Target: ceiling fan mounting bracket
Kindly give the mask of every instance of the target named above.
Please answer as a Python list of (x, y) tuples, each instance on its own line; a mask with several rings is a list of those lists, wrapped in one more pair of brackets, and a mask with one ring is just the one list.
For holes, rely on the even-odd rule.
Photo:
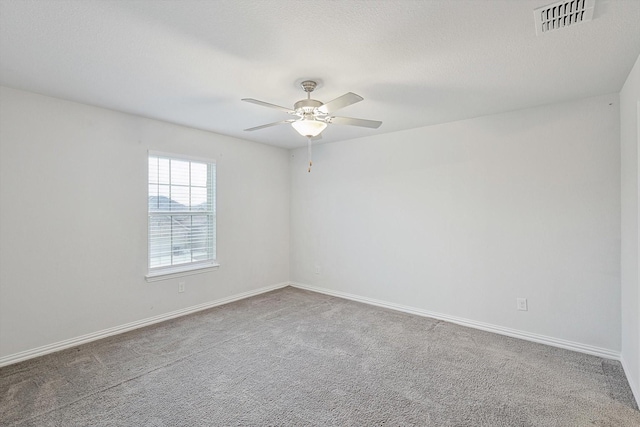
[(308, 93), (312, 92), (316, 89), (317, 85), (318, 84), (314, 81), (310, 80), (306, 80), (300, 83), (300, 84), (304, 91)]

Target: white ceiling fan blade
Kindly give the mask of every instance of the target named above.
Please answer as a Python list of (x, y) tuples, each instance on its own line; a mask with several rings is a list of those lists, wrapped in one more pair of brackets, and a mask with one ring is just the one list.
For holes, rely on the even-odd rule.
[(380, 121), (368, 120), (364, 119), (344, 117), (339, 117), (335, 116), (331, 117), (327, 120), (329, 123), (343, 125), (350, 125), (364, 127), (372, 128), (376, 129), (383, 123)]
[(289, 114), (295, 114), (295, 111), (292, 110), (288, 108), (269, 103), (250, 98), (245, 98), (241, 100), (243, 101), (263, 106), (280, 110), (285, 112)]
[(349, 92), (319, 107), (317, 110), (325, 114), (327, 114), (363, 100), (363, 98), (356, 94), (351, 92)]
[(278, 125), (291, 123), (295, 121), (295, 119), (289, 119), (291, 120), (286, 120), (272, 123), (259, 126), (251, 128), (245, 129), (243, 130), (246, 131), (253, 131), (261, 129)]

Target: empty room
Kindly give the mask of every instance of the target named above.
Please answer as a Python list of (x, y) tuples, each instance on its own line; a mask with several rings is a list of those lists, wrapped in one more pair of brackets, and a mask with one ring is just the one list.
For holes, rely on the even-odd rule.
[(0, 0), (0, 426), (640, 426), (640, 0), (334, 0)]

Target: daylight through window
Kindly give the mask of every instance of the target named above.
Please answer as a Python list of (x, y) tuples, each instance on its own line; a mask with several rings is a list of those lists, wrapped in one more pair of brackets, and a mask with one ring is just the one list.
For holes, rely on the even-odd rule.
[(149, 259), (148, 260), (149, 274), (188, 270), (213, 266), (216, 258), (215, 237), (216, 222), (215, 213), (215, 162), (190, 159), (155, 153), (149, 153), (148, 170)]

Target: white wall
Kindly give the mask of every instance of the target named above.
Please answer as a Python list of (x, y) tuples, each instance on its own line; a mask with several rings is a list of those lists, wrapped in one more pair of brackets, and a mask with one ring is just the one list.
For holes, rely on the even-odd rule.
[(638, 208), (639, 202), (640, 158), (639, 142), (640, 136), (640, 57), (639, 57), (620, 94), (621, 142), (621, 199), (622, 206), (621, 227), (621, 264), (622, 268), (621, 281), (622, 337), (622, 359), (629, 382), (634, 392), (636, 399), (640, 404), (640, 286), (638, 278), (640, 238), (639, 234), (640, 212)]
[[(637, 139), (628, 139), (638, 116), (627, 98), (638, 95), (638, 63), (621, 94), (623, 163), (628, 159), (625, 150), (634, 149), (635, 161), (623, 166), (623, 327), (620, 323), (620, 133), (616, 94), (314, 147), (313, 173), (306, 173), (306, 148), (292, 152), (174, 125), (7, 88), (0, 88), (0, 357), (290, 280), (302, 283), (617, 351), (622, 350), (631, 382), (638, 385), (638, 342)], [(146, 283), (146, 158), (148, 149), (215, 158), (218, 165), (218, 271), (152, 283)], [(515, 311), (515, 297), (529, 298), (529, 312)], [(187, 293), (177, 294), (177, 280), (187, 281)], [(636, 223), (624, 220), (635, 213)]]
[[(303, 284), (561, 339), (617, 352), (620, 346), (620, 150), (618, 94), (605, 96), (359, 139), (315, 146), (313, 172), (306, 173), (306, 148), (291, 152), (291, 280)], [(528, 297), (529, 312), (516, 311), (516, 297)]]
[[(7, 88), (0, 89), (0, 358), (16, 353), (259, 288), (287, 281), (289, 272), (289, 184), (288, 151), (184, 127)], [(145, 282), (147, 255), (147, 149), (212, 158), (217, 161), (217, 254), (221, 266), (218, 271), (152, 283)], [(177, 280), (186, 280), (186, 293), (177, 294)]]

